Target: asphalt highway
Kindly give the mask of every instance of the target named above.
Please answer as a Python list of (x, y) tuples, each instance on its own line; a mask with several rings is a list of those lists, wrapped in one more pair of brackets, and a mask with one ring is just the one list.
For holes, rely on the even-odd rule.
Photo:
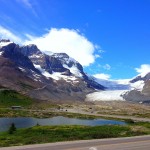
[(119, 138), (107, 139), (89, 140), (80, 141), (64, 142), (52, 143), (44, 144), (28, 145), (24, 146), (20, 146), (10, 147), (0, 148), (0, 150), (150, 150), (150, 135), (146, 136), (133, 137), (123, 138)]

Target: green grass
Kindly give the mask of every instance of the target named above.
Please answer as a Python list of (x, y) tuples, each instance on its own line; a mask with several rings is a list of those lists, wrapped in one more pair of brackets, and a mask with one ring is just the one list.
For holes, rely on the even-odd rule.
[(17, 110), (5, 109), (1, 108), (0, 111), (0, 117), (30, 117), (30, 112), (22, 110)]
[[(130, 124), (124, 126), (112, 125), (98, 126), (94, 127), (84, 126), (37, 126), (30, 128), (22, 129), (18, 129), (11, 134), (7, 132), (0, 133), (0, 147), (18, 145), (35, 144), (53, 142), (63, 141), (78, 140), (97, 139), (104, 138), (108, 138), (121, 137), (132, 136), (150, 134), (150, 123), (136, 122), (133, 121), (129, 119), (125, 120)], [(66, 112), (54, 112), (42, 111), (41, 109), (45, 108), (46, 106), (48, 107), (52, 107), (56, 108), (59, 106), (46, 103), (36, 103), (31, 99), (24, 95), (23, 95), (11, 90), (3, 90), (1, 91), (0, 92), (0, 117), (27, 117), (48, 118), (54, 116), (63, 116), (73, 118), (80, 118), (89, 119), (100, 118), (93, 115), (85, 115)], [(26, 108), (31, 108), (29, 109), (19, 110), (15, 110), (7, 109), (14, 105), (18, 105), (23, 107)], [(34, 109), (37, 111), (32, 111)]]
[(11, 90), (3, 90), (1, 91), (0, 92), (0, 107), (6, 107), (17, 106), (15, 105), (20, 106), (24, 106), (22, 107), (30, 106), (32, 104), (32, 100), (28, 97), (24, 95), (20, 94), (15, 91)]
[(0, 111), (0, 117), (28, 117), (43, 118), (49, 118), (55, 116), (62, 116), (70, 118), (74, 118), (87, 119), (94, 119), (99, 118), (99, 117), (88, 115), (74, 113), (64, 112), (53, 112), (49, 111), (35, 110), (34, 111), (30, 109), (17, 110), (13, 110), (9, 108), (10, 109), (5, 108), (1, 108)]
[(143, 125), (143, 123), (139, 123), (141, 124), (134, 125), (135, 128), (140, 126), (142, 128), (137, 128), (137, 130), (134, 130), (133, 125), (122, 126), (114, 125), (97, 126), (93, 127), (85, 126), (36, 126), (31, 128), (21, 129), (17, 129), (12, 135), (7, 132), (0, 133), (0, 147), (9, 146), (19, 145), (34, 144), (44, 143), (53, 142), (63, 141), (82, 140), (92, 139), (111, 138), (119, 137), (134, 136), (148, 134), (150, 134), (150, 124), (148, 123)]
[(129, 125), (133, 126), (137, 125), (135, 126), (141, 126), (146, 128), (150, 130), (150, 123), (148, 122), (136, 122), (132, 124)]

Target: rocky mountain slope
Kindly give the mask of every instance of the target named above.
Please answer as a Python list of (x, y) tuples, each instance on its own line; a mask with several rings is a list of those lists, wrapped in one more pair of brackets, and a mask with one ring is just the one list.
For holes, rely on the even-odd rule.
[(131, 80), (130, 83), (135, 84), (139, 83), (137, 84), (139, 84), (139, 88), (135, 88), (135, 89), (129, 91), (123, 95), (123, 98), (126, 100), (135, 102), (144, 103), (150, 103), (150, 73), (145, 74), (144, 76), (140, 76), (140, 75)]
[(95, 91), (95, 89), (102, 90), (106, 88), (95, 81), (91, 79), (84, 73), (83, 68), (80, 63), (79, 63), (72, 58), (70, 58), (67, 54), (63, 53), (55, 53), (48, 55), (42, 52), (38, 49), (36, 45), (20, 46), (8, 40), (0, 40), (0, 86), (3, 87), (18, 91), (36, 99), (45, 100), (84, 100), (85, 96), (87, 93)]

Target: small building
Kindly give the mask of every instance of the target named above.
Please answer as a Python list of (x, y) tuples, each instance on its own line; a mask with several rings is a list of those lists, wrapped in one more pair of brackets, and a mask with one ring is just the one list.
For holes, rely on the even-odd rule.
[(23, 108), (20, 106), (11, 106), (12, 109), (17, 110)]

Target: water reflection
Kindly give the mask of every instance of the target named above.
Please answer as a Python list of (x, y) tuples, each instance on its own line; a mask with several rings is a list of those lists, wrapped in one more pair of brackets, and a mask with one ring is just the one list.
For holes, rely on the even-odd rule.
[(29, 117), (25, 117), (11, 118), (0, 118), (0, 131), (4, 131), (8, 130), (8, 129), (13, 122), (17, 128), (25, 128), (34, 126), (38, 124), (41, 125), (86, 125), (91, 126), (106, 125), (110, 124), (113, 125), (125, 125), (125, 122), (121, 121), (110, 120), (102, 119), (93, 119), (95, 120), (89, 119), (83, 119), (69, 118), (60, 116), (56, 116), (58, 117), (46, 118), (42, 119)]

